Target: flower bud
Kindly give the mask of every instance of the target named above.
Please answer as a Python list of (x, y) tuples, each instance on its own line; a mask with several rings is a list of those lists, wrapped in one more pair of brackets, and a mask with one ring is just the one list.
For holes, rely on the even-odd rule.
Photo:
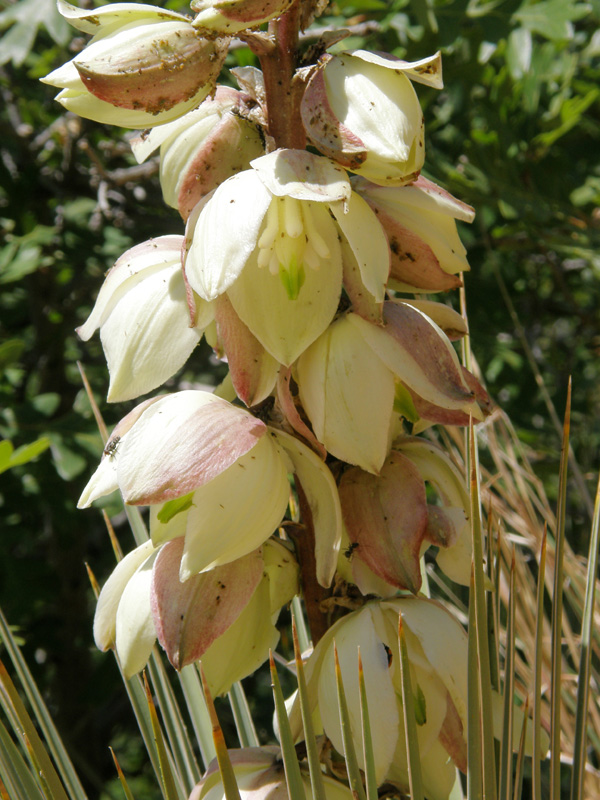
[(85, 50), (44, 78), (44, 82), (62, 89), (56, 99), (69, 110), (96, 121), (133, 128), (151, 127), (175, 119), (198, 105), (212, 89), (220, 71), (227, 49), (226, 42), (203, 39), (184, 15), (142, 4), (118, 3), (91, 10), (81, 10), (59, 0), (59, 11), (78, 29), (95, 34)]
[(208, 98), (196, 109), (174, 121), (160, 126), (132, 142), (133, 151), (139, 163), (160, 145), (160, 179), (164, 200), (170, 206), (177, 209), (186, 221), (197, 202), (232, 175), (249, 167), (250, 161), (265, 153), (259, 129), (255, 125), (235, 112), (240, 109), (244, 95), (232, 88), (219, 86), (213, 99)]
[(292, 0), (194, 0), (191, 4), (192, 11), (199, 12), (193, 23), (195, 27), (209, 34), (234, 34), (243, 30), (256, 27), (284, 13), (292, 4)]
[(360, 50), (335, 56), (326, 56), (308, 84), (301, 105), (302, 120), (308, 137), (315, 147), (351, 171), (382, 185), (400, 185), (414, 180), (423, 166), (425, 153), (423, 114), (410, 79), (441, 88), (441, 71), (439, 55), (413, 63)]

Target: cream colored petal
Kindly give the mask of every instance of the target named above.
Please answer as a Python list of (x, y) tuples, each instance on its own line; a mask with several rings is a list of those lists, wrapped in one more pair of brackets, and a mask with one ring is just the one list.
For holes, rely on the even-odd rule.
[[(334, 456), (373, 473), (378, 473), (387, 455), (394, 396), (394, 380), (391, 372), (364, 341), (360, 332), (346, 316), (337, 320), (300, 358), (297, 365), (297, 380), (302, 404), (311, 422), (316, 436)], [(375, 385), (378, 392), (372, 392)]]
[[(149, 276), (115, 306), (110, 316), (101, 329), (101, 338), (110, 376), (110, 384), (107, 398), (109, 402), (120, 402), (132, 399), (153, 390), (162, 384), (183, 366), (202, 337), (203, 328), (190, 327), (185, 287), (180, 267), (177, 265)], [(201, 305), (208, 306), (207, 302), (198, 299), (197, 308)]]
[(147, 541), (126, 555), (117, 565), (104, 585), (98, 598), (94, 619), (93, 633), (96, 646), (101, 650), (105, 651), (115, 646), (117, 610), (125, 588), (130, 579), (136, 571), (154, 551), (154, 546), (151, 541)]
[(86, 33), (95, 34), (101, 33), (105, 28), (117, 25), (126, 25), (132, 22), (146, 19), (157, 20), (168, 20), (173, 19), (181, 21), (189, 21), (188, 18), (176, 12), (162, 9), (148, 4), (136, 3), (111, 3), (105, 6), (96, 7), (92, 9), (81, 9), (63, 0), (58, 0), (57, 4), (59, 12), (73, 26)]
[(116, 614), (116, 649), (125, 677), (129, 679), (146, 665), (156, 638), (156, 633), (151, 611), (150, 596), (153, 563), (159, 551), (157, 549), (136, 571), (129, 580), (123, 592)]
[(287, 462), (270, 434), (262, 438), (252, 450), (238, 458), (228, 469), (195, 491), (192, 506), (188, 512), (184, 551), (181, 563), (180, 579), (185, 580), (191, 575), (240, 558), (263, 544), (280, 524), (285, 512), (289, 497), (289, 484), (287, 476)]
[(443, 88), (441, 54), (438, 50), (434, 55), (412, 62), (403, 61), (389, 54), (383, 54), (362, 50), (356, 50), (349, 53), (353, 57), (365, 62), (394, 71), (400, 70), (413, 81), (439, 89)]
[(211, 481), (254, 447), (267, 430), (264, 424), (246, 412), (207, 392), (190, 390), (163, 397), (147, 408), (129, 432), (117, 457), (118, 481), (126, 503), (152, 506), (186, 494), (203, 484)]
[(231, 177), (218, 187), (203, 209), (193, 230), (186, 233), (188, 251), (185, 262), (186, 275), (191, 287), (206, 300), (214, 299), (228, 289), (238, 278), (250, 256), (255, 250), (259, 232), (272, 197), (254, 170), (246, 170)]
[(342, 515), (337, 487), (331, 472), (321, 459), (309, 448), (297, 439), (282, 431), (275, 430), (271, 431), (290, 457), (296, 475), (307, 498), (312, 513), (315, 535), (315, 553), (317, 569), (317, 580), (323, 586), (329, 586), (333, 580), (342, 534)]
[(261, 180), (272, 194), (279, 197), (287, 196), (300, 200), (329, 203), (349, 200), (351, 192), (350, 183), (345, 171), (331, 160), (324, 157), (315, 155), (303, 150), (280, 149), (252, 161), (251, 166), (258, 174)]
[(263, 346), (276, 360), (285, 365), (291, 365), (326, 328), (334, 317), (338, 306), (342, 284), (342, 269), (341, 256), (336, 227), (324, 206), (314, 203), (310, 209), (315, 228), (327, 245), (331, 257), (321, 259), (319, 269), (304, 266), (305, 280), (296, 299), (290, 299), (279, 275), (271, 273), (267, 267), (259, 268), (256, 252), (251, 255), (241, 275), (228, 291), (228, 295), (235, 310), (241, 319)]
[(334, 215), (355, 256), (360, 272), (363, 284), (377, 302), (383, 302), (390, 268), (390, 259), (388, 243), (385, 234), (374, 213), (364, 199), (354, 191), (345, 209), (342, 203), (331, 203), (330, 208)]

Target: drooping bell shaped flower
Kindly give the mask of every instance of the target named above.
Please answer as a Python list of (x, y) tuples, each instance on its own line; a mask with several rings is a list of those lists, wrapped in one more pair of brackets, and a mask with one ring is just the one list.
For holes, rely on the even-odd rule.
[(317, 578), (324, 585), (329, 585), (333, 577), (341, 535), (341, 513), (337, 491), (332, 475), (318, 456), (299, 441), (281, 431), (275, 431), (247, 412), (210, 393), (190, 390), (152, 399), (131, 412), (116, 427), (98, 468), (88, 483), (79, 501), (79, 507), (87, 507), (95, 500), (119, 488), (127, 504), (156, 506), (174, 501), (160, 512), (155, 508), (156, 524), (152, 525), (153, 542), (157, 544), (182, 536), (185, 540), (180, 569), (181, 580), (186, 580), (196, 573), (229, 563), (253, 551), (269, 538), (284, 516), (289, 498), (288, 473), (294, 473), (304, 490), (313, 513)]
[(127, 555), (116, 567), (99, 595), (94, 622), (94, 639), (100, 650), (115, 649), (127, 678), (144, 668), (157, 637), (172, 665), (178, 670), (201, 658), (212, 694), (227, 692), (232, 683), (256, 670), (277, 644), (279, 635), (275, 625), (280, 610), (298, 591), (298, 567), (293, 555), (279, 542), (271, 539), (259, 549), (231, 563), (194, 576), (184, 583), (178, 579), (184, 540), (177, 539), (157, 548), (149, 540)]
[(479, 420), (483, 416), (473, 392), (466, 382), (455, 352), (442, 330), (425, 314), (408, 303), (388, 300), (383, 306), (384, 325), (373, 324), (353, 312), (340, 317), (299, 357), (295, 370), (302, 405), (311, 422), (315, 435), (332, 455), (367, 471), (378, 474), (390, 449), (393, 432), (392, 419), (395, 395), (395, 381), (399, 380), (421, 397), (439, 407), (461, 411)]
[(368, 203), (375, 212), (387, 235), (391, 252), (391, 266), (389, 286), (400, 291), (421, 292), (445, 291), (461, 285), (458, 273), (469, 270), (465, 249), (459, 237), (455, 220), (472, 223), (475, 212), (471, 207), (455, 198), (436, 184), (420, 175), (416, 181), (407, 186), (391, 187), (378, 186), (363, 179), (353, 179), (353, 187)]
[(364, 290), (378, 303), (382, 303), (389, 269), (389, 252), (383, 230), (366, 202), (352, 191), (345, 171), (328, 159), (300, 150), (278, 150), (253, 161), (250, 169), (233, 176), (219, 186), (211, 197), (200, 202), (188, 220), (185, 273), (191, 287), (205, 300), (213, 300), (226, 291), (237, 315), (266, 350), (279, 362), (288, 366), (325, 330), (337, 311), (342, 285), (344, 245), (355, 264)]
[(423, 114), (411, 80), (442, 88), (440, 54), (415, 62), (406, 62), (391, 56), (358, 50), (350, 53), (324, 57), (307, 86), (301, 105), (302, 119), (308, 138), (317, 149), (350, 170), (380, 185), (401, 185), (415, 180), (423, 166), (425, 154)]
[(232, 35), (247, 29), (257, 27), (266, 22), (283, 14), (291, 5), (294, 0), (238, 0), (194, 0), (191, 4), (192, 10), (199, 13), (193, 22), (194, 26), (207, 35), (224, 34)]
[[(288, 800), (289, 796), (280, 749), (274, 746), (262, 746), (228, 751), (240, 796), (245, 800)], [(188, 800), (226, 800), (226, 795), (218, 765), (215, 759), (210, 765), (201, 782), (195, 786)], [(326, 775), (322, 775), (323, 788), (327, 800), (352, 800), (352, 792), (346, 785)], [(310, 777), (305, 768), (301, 766), (300, 774), (307, 800), (313, 799)]]
[(146, 4), (114, 3), (94, 9), (79, 9), (64, 0), (58, 0), (59, 12), (76, 28), (93, 36), (87, 47), (71, 60), (42, 79), (46, 83), (63, 89), (56, 98), (64, 107), (88, 119), (129, 128), (144, 128), (162, 124), (178, 117), (199, 105), (214, 87), (227, 51), (227, 41), (209, 40), (200, 36), (186, 16)]
[(181, 252), (183, 236), (162, 236), (135, 246), (122, 255), (108, 273), (89, 318), (76, 332), (86, 342), (99, 327), (110, 376), (108, 400), (114, 402), (129, 400), (155, 389), (182, 367), (201, 338), (205, 328), (213, 319), (214, 311), (210, 304), (196, 297), (194, 320), (190, 320), (185, 285), (181, 269)]
[[(359, 646), (362, 659), (371, 727), (377, 784), (390, 780), (405, 790), (408, 786), (408, 770), (403, 718), (398, 642), (398, 614), (402, 612), (417, 719), (417, 730), (425, 796), (431, 800), (447, 800), (455, 779), (455, 767), (466, 770), (467, 698), (467, 635), (453, 616), (435, 601), (419, 598), (403, 598), (368, 603), (363, 608), (344, 617), (327, 631), (306, 663), (305, 671), (311, 707), (319, 713), (324, 732), (338, 751), (343, 751), (335, 677), (333, 645), (337, 647), (355, 747), (360, 767), (364, 769), (360, 714), (357, 654)], [(292, 728), (296, 736), (302, 731), (297, 699), (291, 711)]]
[(131, 143), (133, 152), (138, 162), (142, 162), (160, 146), (160, 181), (165, 203), (179, 211), (186, 221), (197, 202), (232, 175), (249, 168), (250, 161), (265, 153), (258, 126), (241, 116), (246, 95), (230, 87), (218, 86), (213, 98), (207, 98), (200, 106), (174, 121), (154, 128)]

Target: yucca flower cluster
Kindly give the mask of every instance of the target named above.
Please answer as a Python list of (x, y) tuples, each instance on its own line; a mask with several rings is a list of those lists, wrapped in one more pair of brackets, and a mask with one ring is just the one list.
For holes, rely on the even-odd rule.
[[(471, 222), (475, 211), (420, 174), (425, 160), (424, 122), (415, 84), (442, 88), (440, 53), (414, 63), (365, 51), (317, 53), (312, 63), (300, 66), (298, 34), (322, 8), (320, 1), (193, 0), (193, 18), (141, 4), (113, 3), (85, 12), (59, 0), (60, 11), (78, 30), (94, 35), (84, 51), (44, 79), (62, 90), (57, 98), (68, 109), (104, 123), (148, 129), (132, 143), (140, 162), (159, 150), (163, 199), (183, 217), (181, 235), (160, 236), (132, 247), (111, 268), (80, 336), (86, 341), (99, 328), (110, 374), (109, 401), (131, 400), (156, 390), (189, 360), (203, 335), (228, 365), (230, 379), (214, 393), (190, 390), (145, 399), (115, 427), (98, 468), (81, 495), (81, 508), (118, 489), (127, 504), (150, 507), (150, 539), (122, 560), (100, 593), (94, 629), (99, 648), (115, 648), (128, 676), (142, 669), (157, 638), (177, 670), (201, 657), (213, 692), (220, 693), (257, 668), (277, 642), (277, 614), (297, 593), (303, 594), (315, 648), (306, 665), (314, 712), (335, 748), (341, 748), (334, 698), (331, 646), (337, 638), (350, 693), (355, 689), (356, 643), (360, 641), (372, 707), (378, 781), (407, 789), (406, 745), (401, 731), (395, 631), (399, 610), (406, 614), (413, 684), (421, 700), (419, 731), (428, 798), (445, 800), (466, 760), (466, 635), (452, 615), (422, 594), (422, 554), (433, 545), (438, 565), (454, 581), (468, 585), (471, 566), (470, 504), (463, 477), (443, 448), (419, 434), (436, 424), (465, 425), (485, 419), (491, 401), (477, 379), (460, 364), (453, 342), (467, 335), (465, 320), (447, 305), (427, 296), (458, 288), (468, 264), (455, 221)], [(217, 85), (231, 35), (246, 40), (262, 66), (233, 69), (227, 78), (238, 86)], [(271, 770), (274, 756), (268, 750), (238, 756), (254, 772)], [(292, 520), (289, 503), (292, 486), (302, 518)], [(205, 793), (219, 791), (211, 772)], [(331, 779), (333, 791), (348, 791)]]

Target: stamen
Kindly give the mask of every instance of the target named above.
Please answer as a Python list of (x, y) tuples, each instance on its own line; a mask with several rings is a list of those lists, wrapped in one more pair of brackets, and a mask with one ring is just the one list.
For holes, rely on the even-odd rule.
[(311, 204), (307, 203), (302, 206), (302, 214), (304, 221), (304, 226), (307, 236), (308, 241), (320, 258), (330, 258), (330, 252), (328, 247), (324, 240), (318, 232), (315, 225), (311, 210)]
[(301, 203), (296, 199), (288, 197), (284, 197), (283, 202), (283, 227), (290, 238), (296, 238), (304, 232), (304, 228), (301, 209)]
[(273, 198), (269, 206), (266, 217), (266, 226), (258, 241), (258, 247), (261, 249), (267, 249), (271, 247), (279, 230), (279, 219), (278, 210), (279, 202), (277, 198)]

